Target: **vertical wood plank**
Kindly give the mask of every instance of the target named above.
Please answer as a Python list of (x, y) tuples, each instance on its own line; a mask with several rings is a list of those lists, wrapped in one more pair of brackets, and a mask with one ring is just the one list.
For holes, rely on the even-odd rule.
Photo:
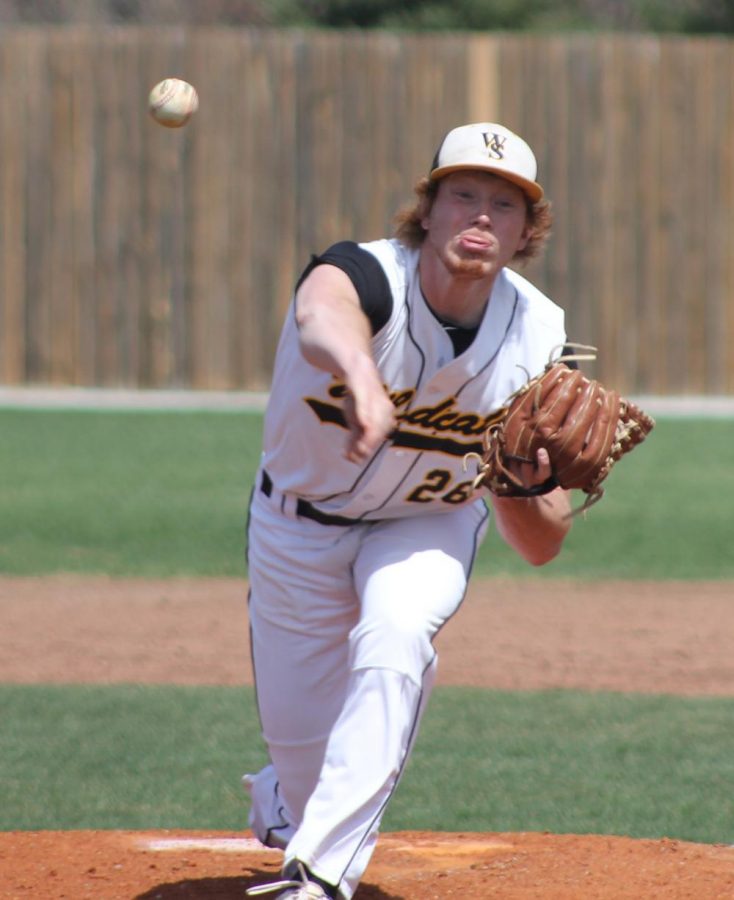
[(701, 172), (694, 173), (694, 184), (700, 185), (703, 192), (698, 211), (697, 227), (702, 231), (704, 281), (701, 295), (693, 299), (705, 307), (702, 319), (700, 357), (702, 391), (719, 393), (727, 389), (726, 371), (731, 360), (730, 329), (731, 283), (727, 276), (731, 265), (730, 258), (732, 191), (734, 161), (731, 126), (732, 90), (732, 42), (720, 39), (699, 42), (697, 49), (697, 67), (700, 72), (699, 103), (702, 107), (701, 131), (709, 135), (708, 144), (709, 162), (706, 168), (709, 177), (703, 178)]
[(688, 173), (681, 160), (682, 124), (690, 122), (690, 60), (685, 45), (668, 38), (662, 43), (661, 72), (661, 105), (664, 112), (660, 122), (661, 130), (661, 202), (659, 231), (663, 250), (660, 283), (663, 300), (662, 318), (660, 323), (661, 349), (663, 354), (662, 379), (659, 389), (664, 392), (677, 393), (685, 390), (687, 364), (687, 336), (686, 281), (689, 225), (686, 215), (681, 213), (688, 194)]
[(27, 236), (26, 273), (26, 345), (24, 350), (27, 378), (32, 382), (49, 383), (52, 377), (49, 364), (51, 337), (50, 312), (51, 283), (50, 262), (51, 247), (52, 197), (51, 181), (52, 169), (50, 162), (53, 152), (50, 124), (51, 117), (48, 70), (48, 39), (44, 32), (29, 28), (19, 35), (26, 61), (25, 99), (26, 103), (27, 179), (25, 184)]
[(491, 34), (475, 34), (467, 36), (466, 60), (467, 66), (465, 77), (468, 96), (468, 120), (473, 121), (495, 121), (497, 116), (499, 89), (498, 53), (497, 48), (500, 39)]
[[(267, 122), (270, 127), (253, 129), (255, 140), (253, 166), (250, 175), (254, 186), (252, 206), (253, 236), (256, 241), (253, 259), (257, 268), (258, 260), (267, 260), (267, 268), (259, 278), (260, 285), (254, 298), (256, 315), (248, 333), (257, 336), (253, 369), (254, 383), (261, 387), (269, 383), (271, 362), (292, 292), (303, 264), (298, 252), (297, 232), (298, 212), (298, 193), (295, 158), (300, 152), (300, 138), (296, 105), (297, 87), (295, 61), (301, 36), (271, 31), (268, 44), (257, 44), (256, 71), (260, 85), (259, 100), (252, 112), (253, 122)], [(274, 219), (273, 231), (262, 227), (260, 211), (271, 208)], [(268, 178), (258, 178), (260, 160), (268, 160)]]
[(639, 98), (638, 133), (639, 153), (632, 174), (635, 192), (641, 199), (636, 208), (636, 224), (634, 235), (638, 249), (637, 259), (636, 330), (634, 338), (637, 356), (636, 390), (645, 393), (654, 393), (664, 381), (663, 355), (660, 349), (663, 341), (660, 329), (664, 314), (664, 294), (662, 283), (663, 250), (660, 233), (662, 181), (661, 164), (661, 143), (663, 107), (661, 100), (660, 72), (661, 68), (661, 43), (659, 37), (642, 38), (637, 47), (638, 63), (634, 76), (634, 84)]
[[(232, 311), (231, 283), (229, 278), (230, 242), (229, 209), (232, 185), (230, 176), (238, 162), (231, 156), (235, 101), (241, 88), (233, 76), (236, 46), (232, 35), (218, 30), (193, 37), (187, 69), (200, 94), (200, 110), (195, 120), (183, 130), (191, 141), (191, 154), (182, 173), (183, 180), (192, 186), (192, 220), (186, 224), (190, 234), (190, 272), (192, 291), (192, 309), (191, 332), (192, 341), (191, 376), (193, 386), (203, 388), (222, 388), (228, 385), (231, 360), (230, 330)], [(211, 120), (218, 109), (221, 115)]]
[(539, 261), (528, 263), (526, 274), (561, 305), (567, 313), (567, 326), (571, 340), (588, 342), (581, 329), (582, 320), (577, 310), (586, 306), (589, 300), (569, 291), (569, 262), (576, 249), (571, 245), (569, 227), (569, 183), (573, 174), (570, 170), (569, 155), (574, 137), (570, 130), (570, 103), (568, 56), (565, 40), (554, 37), (547, 42), (540, 78), (541, 105), (539, 146), (534, 147), (538, 161), (538, 176), (555, 217), (555, 224), (545, 252)]
[(73, 276), (74, 254), (72, 219), (73, 195), (73, 177), (75, 160), (72, 109), (73, 75), (72, 62), (73, 47), (65, 37), (52, 32), (47, 34), (49, 113), (50, 140), (48, 162), (50, 178), (50, 206), (47, 296), (48, 333), (46, 350), (49, 380), (53, 383), (67, 383), (73, 379), (73, 362), (74, 340), (78, 311), (75, 306), (74, 280)]
[(307, 41), (299, 41), (296, 62), (297, 69), (296, 88), (296, 122), (297, 142), (295, 184), (298, 199), (297, 236), (297, 255), (304, 265), (312, 253), (321, 251), (340, 236), (339, 202), (337, 194), (342, 161), (342, 144), (343, 136), (339, 127), (339, 109), (338, 90), (332, 74), (339, 70), (338, 47), (335, 42), (335, 35), (317, 32)]
[(69, 227), (72, 235), (73, 255), (69, 304), (74, 316), (72, 369), (68, 381), (77, 385), (99, 384), (100, 373), (96, 365), (96, 239), (95, 235), (96, 213), (96, 167), (98, 156), (96, 151), (95, 110), (96, 60), (93, 52), (94, 42), (94, 31), (78, 29), (69, 39), (72, 52), (69, 62), (71, 89), (72, 145), (71, 151)]
[[(270, 173), (265, 171), (266, 163), (256, 149), (259, 133), (271, 137), (269, 125), (273, 117), (263, 101), (263, 93), (268, 94), (269, 80), (261, 65), (262, 58), (267, 52), (250, 33), (244, 32), (236, 41), (229, 76), (232, 86), (228, 104), (231, 132), (230, 163), (231, 169), (230, 194), (227, 203), (229, 226), (227, 246), (232, 310), (228, 351), (231, 362), (230, 374), (236, 383), (254, 385), (260, 376), (259, 359), (266, 329), (260, 319), (260, 311), (269, 298), (263, 297), (269, 290), (256, 275), (256, 268), (263, 263), (256, 259), (254, 247), (264, 222), (262, 215), (258, 215), (256, 193), (258, 182), (264, 182), (272, 198), (289, 190), (290, 185), (277, 185), (272, 182)], [(282, 246), (283, 235), (274, 235), (268, 229), (270, 238)], [(270, 264), (271, 251), (267, 249), (266, 269)], [(256, 130), (251, 124), (259, 120), (262, 126)]]
[[(714, 303), (711, 293), (712, 281), (709, 248), (710, 244), (712, 208), (709, 203), (699, 169), (709, 173), (712, 183), (718, 182), (712, 106), (709, 59), (711, 54), (711, 44), (707, 41), (691, 40), (686, 43), (686, 74), (689, 90), (686, 100), (686, 131), (691, 137), (679, 136), (678, 149), (680, 176), (684, 189), (682, 208), (686, 210), (686, 228), (684, 265), (680, 274), (684, 285), (682, 298), (684, 331), (679, 336), (681, 357), (684, 361), (685, 388), (695, 393), (702, 393), (706, 387), (708, 362), (711, 357), (706, 339), (708, 317)], [(685, 389), (678, 374), (678, 390)], [(710, 139), (702, 140), (701, 135), (708, 135)]]
[(0, 91), (0, 226), (0, 380), (8, 384), (22, 384), (27, 377), (25, 348), (27, 343), (26, 316), (27, 285), (26, 280), (26, 235), (27, 221), (25, 195), (27, 172), (27, 135), (28, 123), (25, 99), (27, 87), (27, 71), (26, 34), (16, 31), (16, 40), (0, 42), (0, 79), (5, 86), (15, 82), (16, 89)]
[[(592, 345), (599, 347), (600, 359), (607, 361), (601, 323), (601, 281), (604, 270), (604, 223), (602, 219), (602, 188), (607, 175), (603, 168), (604, 146), (604, 125), (602, 115), (601, 72), (601, 38), (578, 36), (569, 46), (569, 89), (570, 93), (569, 116), (567, 208), (562, 212), (570, 232), (573, 249), (569, 259), (569, 297), (574, 300), (572, 335), (580, 335)], [(599, 374), (595, 367), (589, 366), (589, 372)]]
[(718, 338), (721, 348), (721, 367), (717, 374), (714, 389), (718, 392), (734, 393), (734, 304), (730, 301), (734, 294), (734, 230), (731, 226), (731, 212), (734, 207), (734, 114), (734, 91), (732, 87), (734, 76), (734, 42), (726, 41), (722, 46), (720, 55), (722, 59), (719, 88), (723, 110), (720, 123), (721, 182), (714, 188), (718, 201), (718, 220), (714, 230), (718, 258), (721, 269), (720, 295), (721, 314), (717, 329)]

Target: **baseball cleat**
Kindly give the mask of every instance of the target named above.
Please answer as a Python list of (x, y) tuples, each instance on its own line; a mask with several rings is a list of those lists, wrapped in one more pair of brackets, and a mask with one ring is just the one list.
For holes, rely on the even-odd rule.
[(274, 900), (332, 900), (320, 885), (309, 880), (307, 873), (300, 861), (298, 865), (299, 880), (288, 879), (253, 887), (246, 890), (247, 896), (256, 896), (281, 890), (283, 891)]

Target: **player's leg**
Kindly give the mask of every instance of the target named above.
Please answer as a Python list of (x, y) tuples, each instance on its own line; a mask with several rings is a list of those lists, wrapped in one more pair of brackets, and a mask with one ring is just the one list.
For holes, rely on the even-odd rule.
[(383, 522), (366, 532), (354, 566), (355, 584), (361, 600), (360, 619), (350, 635), (350, 671), (344, 706), (330, 734), (320, 780), (306, 807), (303, 823), (286, 850), (287, 861), (296, 857), (327, 882), (338, 885), (344, 897), (350, 897), (369, 861), (383, 814), (408, 757), (433, 680), (435, 652), (431, 641), (442, 625), (454, 614), (463, 599), (474, 555), (486, 527), (487, 512), (482, 504), (439, 516)]
[(277, 507), (256, 496), (251, 505), (248, 535), (249, 618), (257, 701), (265, 741), (273, 765), (250, 777), (248, 786), (252, 797), (250, 823), (259, 838), (273, 845), (284, 845), (302, 819), (303, 808), (316, 783), (322, 764), (326, 740), (344, 702), (348, 665), (348, 635), (357, 618), (358, 606), (351, 576), (351, 565), (358, 539), (349, 535), (350, 529), (332, 528), (282, 515)]

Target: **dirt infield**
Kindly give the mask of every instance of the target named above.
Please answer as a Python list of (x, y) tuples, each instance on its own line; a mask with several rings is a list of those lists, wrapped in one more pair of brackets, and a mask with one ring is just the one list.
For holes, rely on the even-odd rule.
[[(590, 836), (527, 834), (452, 834), (401, 832), (383, 835), (355, 900), (569, 900), (685, 900), (730, 900), (734, 895), (734, 849), (666, 840), (652, 841)], [(47, 900), (133, 900), (245, 900), (245, 888), (278, 878), (280, 853), (262, 848), (250, 837), (226, 834), (95, 832), (43, 832), (0, 836), (0, 874), (4, 868), (0, 898)]]
[[(508, 690), (562, 688), (734, 696), (734, 585), (730, 583), (593, 583), (476, 581), (461, 611), (439, 636), (439, 684), (468, 684)], [(0, 681), (15, 683), (144, 681), (189, 684), (238, 684), (250, 681), (244, 584), (234, 580), (142, 581), (61, 577), (46, 579), (0, 579)], [(356, 900), (468, 900), (538, 898), (545, 900), (637, 900), (649, 898), (719, 900), (734, 898), (734, 848), (669, 840), (651, 841), (616, 837), (537, 834), (479, 834), (397, 833), (383, 835)], [(280, 854), (261, 848), (249, 834), (199, 834), (100, 832), (0, 833), (0, 899), (172, 900), (176, 898), (243, 900), (245, 887), (269, 880), (278, 869)]]

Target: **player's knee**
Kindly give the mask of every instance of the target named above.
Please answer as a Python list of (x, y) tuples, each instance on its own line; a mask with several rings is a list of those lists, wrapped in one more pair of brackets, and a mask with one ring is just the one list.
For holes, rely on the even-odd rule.
[(364, 619), (355, 627), (350, 638), (351, 646), (352, 668), (380, 668), (393, 670), (408, 677), (417, 684), (421, 684), (423, 673), (435, 654), (431, 641), (434, 631), (425, 621), (421, 621), (403, 611), (393, 611), (390, 615), (377, 618)]

